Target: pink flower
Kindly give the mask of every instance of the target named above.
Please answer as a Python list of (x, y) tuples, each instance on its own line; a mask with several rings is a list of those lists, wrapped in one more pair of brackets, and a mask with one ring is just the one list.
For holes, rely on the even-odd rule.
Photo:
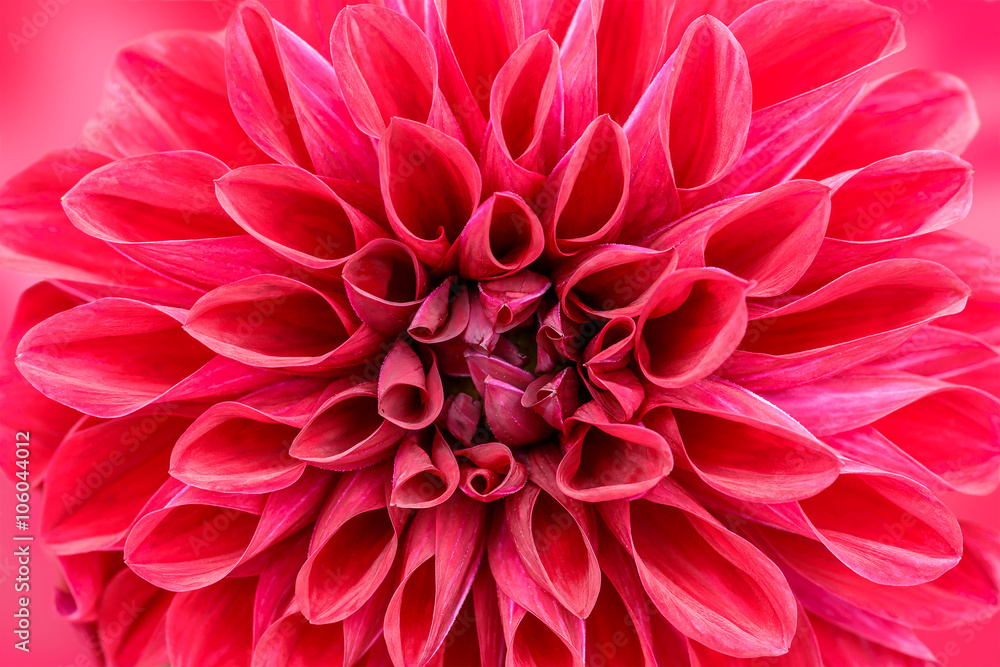
[(114, 666), (349, 665), (753, 665), (930, 665), (934, 658), (913, 632), (980, 621), (1000, 609), (1000, 539), (954, 518), (935, 493), (986, 494), (1000, 484), (1000, 292), (993, 251), (946, 229), (969, 212), (972, 169), (958, 157), (979, 125), (966, 87), (947, 75), (914, 70), (872, 81), (873, 68), (904, 45), (897, 12), (860, 0), (784, 0), (674, 3), (657, 0), (481, 0), (351, 5), (335, 13), (323, 2), (250, 2), (237, 7), (224, 34), (163, 33), (126, 46), (113, 64), (104, 102), (79, 145), (52, 152), (0, 189), (0, 257), (4, 265), (49, 278), (26, 292), (1, 352), (6, 419), (32, 432), (32, 476), (46, 498), (40, 532), (66, 574), (59, 610), (96, 631), (106, 661)]

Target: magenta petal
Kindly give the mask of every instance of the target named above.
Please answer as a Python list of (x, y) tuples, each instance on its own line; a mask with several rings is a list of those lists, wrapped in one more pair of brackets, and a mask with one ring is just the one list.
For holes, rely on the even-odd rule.
[(393, 484), (389, 502), (391, 506), (410, 509), (425, 509), (445, 503), (458, 487), (460, 478), (459, 467), (455, 454), (439, 431), (435, 429), (433, 433), (413, 433), (403, 441), (396, 453), (393, 470)]
[(410, 336), (419, 342), (427, 344), (440, 343), (455, 339), (464, 332), (469, 322), (470, 314), (470, 305), (467, 285), (457, 283), (457, 277), (452, 276), (445, 280), (426, 297), (414, 315), (407, 329)]
[(486, 377), (482, 394), (486, 420), (498, 440), (510, 446), (524, 446), (539, 441), (551, 432), (552, 428), (542, 417), (533, 410), (522, 405), (522, 400), (525, 393), (524, 389), (514, 386), (494, 377)]
[(446, 399), (444, 410), (442, 414), (443, 422), (439, 417), (439, 423), (443, 423), (448, 432), (464, 445), (470, 446), (480, 432), (479, 425), (483, 413), (482, 402), (465, 393), (460, 393)]
[(645, 398), (645, 391), (638, 377), (628, 366), (631, 362), (636, 329), (635, 321), (627, 317), (619, 316), (611, 320), (589, 343), (584, 353), (584, 362), (580, 377), (592, 397), (615, 422), (629, 422)]
[(565, 432), (566, 422), (581, 404), (581, 388), (580, 377), (573, 368), (566, 368), (557, 373), (540, 376), (525, 388), (521, 401), (522, 405), (533, 410), (554, 428)]
[(755, 316), (747, 328), (739, 349), (725, 363), (721, 374), (753, 390), (772, 390), (818, 380), (878, 356), (900, 344), (918, 327), (936, 318), (960, 311), (968, 297), (968, 288), (952, 273), (938, 264), (917, 260), (894, 259), (868, 265), (852, 271), (812, 293), (788, 304)]
[(556, 476), (560, 490), (568, 496), (586, 502), (600, 502), (637, 497), (646, 493), (668, 475), (673, 466), (673, 458), (668, 444), (662, 435), (641, 425), (616, 422), (594, 403), (587, 403), (573, 415), (569, 432), (564, 447), (565, 453), (559, 464)]
[(506, 516), (512, 538), (522, 561), (534, 580), (577, 618), (585, 618), (594, 607), (600, 585), (600, 572), (593, 542), (596, 538), (596, 529), (590, 508), (582, 502), (566, 496), (557, 481), (558, 454), (552, 450), (535, 448), (529, 454), (528, 465), (531, 483), (520, 493), (506, 498)]
[(162, 664), (167, 661), (166, 615), (174, 597), (174, 593), (156, 588), (127, 569), (123, 569), (109, 584), (102, 599), (98, 621), (98, 635), (104, 656), (111, 667), (139, 667)]
[(166, 638), (170, 664), (177, 667), (225, 667), (250, 664), (252, 647), (252, 613), (256, 578), (235, 578), (224, 580), (207, 587), (175, 595), (166, 616)]
[(609, 320), (619, 316), (634, 317), (638, 315), (653, 292), (653, 287), (660, 278), (674, 269), (677, 264), (677, 253), (670, 249), (656, 250), (635, 246), (604, 244), (583, 252), (561, 265), (554, 277), (555, 288), (566, 315), (578, 322), (585, 322), (597, 318)]
[(479, 300), (482, 306), (483, 313), (496, 333), (503, 333), (512, 329), (525, 322), (535, 311), (540, 301), (551, 285), (549, 280), (540, 274), (524, 269), (517, 273), (493, 280), (479, 282)]
[[(768, 402), (736, 385), (710, 380), (704, 380), (688, 387), (657, 392), (648, 399), (642, 414), (643, 423), (662, 434), (673, 447), (679, 466), (692, 470), (710, 486), (728, 495), (753, 502), (774, 503), (810, 497), (832, 484), (841, 469), (836, 454), (794, 420)], [(743, 443), (738, 449), (728, 445), (733, 442)]]
[(459, 275), (476, 280), (486, 280), (510, 276), (526, 268), (542, 254), (545, 244), (542, 227), (535, 214), (519, 196), (500, 192), (489, 197), (472, 215), (454, 246), (457, 253)]
[(371, 240), (386, 233), (367, 215), (340, 196), (328, 183), (298, 167), (285, 165), (256, 165), (231, 171), (215, 181), (217, 197), (222, 206), (245, 231), (278, 254), (292, 261), (312, 269), (325, 269), (341, 265), (355, 252)]
[(400, 118), (394, 118), (379, 140), (380, 183), (390, 223), (398, 238), (413, 249), (420, 260), (429, 266), (436, 268), (460, 234), (479, 202), (481, 190), (481, 176), (474, 158), (460, 142), (425, 125)]
[(384, 623), (386, 643), (395, 664), (424, 664), (437, 652), (458, 615), (463, 600), (471, 587), (485, 548), (486, 536), (486, 507), (462, 494), (453, 494), (449, 500), (433, 509), (419, 512), (409, 529), (403, 555), (402, 572), (386, 613)]
[(427, 292), (427, 273), (412, 250), (398, 241), (387, 239), (377, 239), (370, 242), (352, 255), (343, 266), (343, 277), (349, 301), (358, 317), (375, 330), (388, 335), (394, 334), (406, 329)]
[(416, 430), (426, 427), (435, 421), (443, 408), (444, 398), (441, 378), (434, 353), (428, 350), (419, 355), (404, 341), (398, 341), (390, 351), (381, 367), (378, 382), (378, 412), (387, 420), (405, 429)]
[(57, 561), (65, 588), (61, 587), (56, 589), (55, 606), (60, 616), (74, 622), (92, 622), (98, 619), (98, 609), (110, 580), (124, 568), (121, 551), (89, 551), (73, 554), (59, 556)]
[(205, 412), (181, 435), (172, 451), (170, 459), (170, 475), (182, 482), (203, 489), (227, 493), (266, 493), (289, 486), (299, 478), (305, 469), (305, 463), (290, 456), (288, 448), (300, 430), (284, 420), (275, 419), (252, 407), (236, 402), (215, 403)]
[(630, 167), (629, 146), (622, 128), (605, 115), (593, 121), (552, 171), (536, 201), (547, 203), (541, 219), (546, 235), (546, 254), (553, 258), (562, 258), (573, 255), (590, 246), (614, 241), (620, 233), (626, 204), (629, 199), (629, 179)]
[(300, 166), (321, 175), (371, 183), (376, 180), (376, 163), (373, 149), (367, 137), (354, 126), (344, 103), (334, 69), (323, 57), (281, 24), (273, 22), (264, 7), (254, 1), (240, 6), (233, 14), (226, 32), (226, 72), (229, 101), (239, 122), (258, 146), (281, 163)]
[(803, 168), (801, 177), (824, 178), (841, 172), (860, 168), (886, 158), (916, 150), (936, 150), (961, 155), (981, 125), (971, 95), (963, 81), (951, 75), (923, 70), (910, 70), (884, 77), (867, 91), (857, 106)]
[(168, 406), (146, 410), (116, 420), (83, 425), (69, 434), (53, 457), (55, 465), (46, 478), (46, 495), (59, 501), (46, 503), (41, 516), (42, 532), (49, 547), (58, 554), (68, 554), (108, 548), (122, 542), (145, 504), (169, 478), (168, 470), (171, 447), (192, 421), (190, 417), (172, 414)]
[[(793, 595), (777, 567), (748, 542), (730, 532), (678, 487), (665, 481), (643, 499), (630, 502), (616, 501), (602, 506), (603, 514), (615, 535), (635, 559), (644, 586), (656, 607), (680, 632), (717, 651), (740, 657), (781, 655), (787, 651), (792, 640), (796, 623), (796, 607)], [(690, 572), (698, 572), (700, 576), (690, 577)]]
[(488, 130), (482, 158), (485, 192), (512, 191), (526, 198), (534, 195), (558, 160), (562, 138), (563, 86), (559, 60), (559, 48), (550, 36), (544, 33), (536, 33), (523, 42), (498, 73), (490, 94), (490, 115), (493, 120)]
[(366, 326), (357, 327), (350, 306), (343, 297), (337, 298), (296, 280), (276, 275), (260, 275), (225, 285), (210, 292), (197, 302), (188, 315), (184, 330), (221, 355), (248, 365), (265, 368), (298, 368), (327, 369), (347, 366), (369, 355), (376, 349), (379, 338), (375, 332)]
[(289, 454), (294, 457), (320, 467), (333, 470), (351, 470), (379, 462), (391, 456), (392, 449), (405, 435), (404, 429), (388, 421), (379, 414), (376, 383), (370, 382), (347, 388), (329, 397), (320, 404), (291, 444)]
[(344, 619), (358, 610), (370, 599), (390, 571), (396, 553), (397, 543), (406, 518), (403, 512), (386, 507), (389, 477), (388, 466), (379, 465), (352, 472), (344, 473), (330, 495), (317, 521), (307, 560), (297, 575), (295, 590), (296, 600), (306, 618), (315, 623), (329, 623)]
[(31, 329), (23, 338), (18, 348), (17, 365), (21, 373), (42, 393), (64, 404), (97, 416), (112, 417), (127, 414), (166, 396), (170, 392), (205, 369), (214, 354), (183, 331), (184, 312), (176, 309), (153, 306), (129, 299), (106, 298), (76, 307), (53, 316)]
[(635, 355), (642, 372), (649, 381), (663, 387), (683, 386), (706, 376), (723, 363), (736, 348), (746, 328), (747, 313), (745, 299), (750, 284), (722, 270), (709, 268), (692, 268), (678, 270), (668, 275), (656, 284), (653, 294), (644, 306), (637, 325)]
[(574, 141), (583, 134), (584, 130), (598, 115), (598, 49), (597, 36), (603, 5), (601, 0), (583, 0), (573, 3), (567, 3), (555, 0), (553, 6), (571, 16), (566, 35), (560, 44), (560, 63), (564, 78), (565, 98), (574, 101), (564, 107), (564, 138), (570, 142)]
[(809, 621), (814, 629), (818, 645), (826, 662), (831, 662), (835, 664), (850, 665), (876, 664), (888, 667), (931, 667), (940, 664), (932, 654), (926, 658), (914, 658), (909, 655), (895, 651), (873, 642), (858, 634), (844, 630), (812, 614)]
[[(330, 36), (333, 62), (351, 117), (359, 129), (376, 139), (382, 134), (393, 116), (424, 123), (458, 137), (462, 135), (438, 85), (438, 71), (434, 51), (426, 36), (413, 21), (387, 8), (362, 4), (339, 13)], [(391, 71), (393, 79), (385, 77)]]
[(517, 492), (523, 488), (527, 478), (527, 471), (524, 464), (515, 459), (509, 447), (501, 443), (486, 443), (463, 449), (456, 450), (455, 454), (469, 460), (472, 465), (462, 463), (460, 473), (460, 489), (471, 498), (483, 502), (489, 502)]
[[(809, 617), (805, 610), (799, 604), (796, 631), (787, 653), (769, 658), (767, 663), (776, 667), (823, 667), (827, 664), (824, 660), (827, 654), (821, 651)], [(746, 664), (747, 660), (733, 657), (710, 649), (691, 639), (688, 643), (692, 660), (700, 667), (738, 667)]]

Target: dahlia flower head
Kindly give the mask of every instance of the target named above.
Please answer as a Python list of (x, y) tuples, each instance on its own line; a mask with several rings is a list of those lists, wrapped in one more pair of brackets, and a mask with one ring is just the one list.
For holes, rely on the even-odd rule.
[[(335, 0), (236, 5), (223, 33), (159, 33), (122, 48), (110, 69), (104, 100), (78, 145), (49, 153), (0, 190), (3, 265), (47, 277), (24, 294), (3, 349), (4, 440), (30, 430), (30, 478), (45, 503), (34, 523), (65, 575), (57, 608), (88, 632), (109, 666), (340, 666), (917, 666), (936, 662), (915, 631), (984, 622), (999, 608), (1000, 550), (996, 533), (955, 519), (936, 493), (987, 494), (1000, 482), (1000, 273), (994, 251), (947, 229), (970, 210), (972, 168), (959, 157), (979, 125), (967, 88), (952, 76), (917, 69), (876, 79), (872, 70), (904, 46), (899, 14), (864, 0), (394, 0), (345, 7)], [(22, 468), (6, 446), (3, 466), (14, 479)]]

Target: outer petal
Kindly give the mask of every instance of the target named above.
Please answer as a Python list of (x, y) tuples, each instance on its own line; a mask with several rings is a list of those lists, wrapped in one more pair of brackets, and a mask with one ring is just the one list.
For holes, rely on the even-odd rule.
[(435, 429), (432, 434), (427, 432), (413, 433), (403, 441), (396, 453), (393, 475), (393, 487), (390, 497), (390, 505), (403, 508), (426, 509), (447, 501), (459, 486), (459, 467), (454, 453), (439, 431)]
[(917, 328), (936, 318), (958, 312), (964, 307), (969, 290), (954, 274), (938, 264), (916, 260), (888, 260), (857, 269), (810, 294), (786, 305), (754, 316), (737, 351), (723, 365), (721, 374), (753, 390), (778, 389), (821, 379), (873, 358), (897, 346)]
[(692, 470), (708, 485), (730, 496), (753, 502), (772, 503), (811, 497), (833, 483), (840, 469), (836, 455), (793, 419), (766, 401), (736, 385), (712, 380), (704, 380), (688, 387), (657, 392), (648, 398), (641, 414), (643, 423), (661, 433), (672, 446), (679, 465)]
[(102, 598), (98, 620), (98, 635), (103, 653), (111, 667), (143, 667), (161, 664), (167, 661), (166, 617), (175, 593), (156, 588), (126, 568), (119, 573), (109, 584)]
[(545, 243), (543, 230), (537, 217), (521, 198), (511, 194), (499, 193), (491, 196), (473, 214), (454, 246), (458, 256), (459, 272), (461, 276), (475, 280), (487, 280), (507, 277), (525, 269), (542, 255)]
[(407, 328), (427, 292), (427, 273), (412, 250), (398, 241), (387, 239), (375, 239), (355, 252), (343, 266), (343, 276), (348, 298), (357, 317), (376, 330), (387, 335), (396, 334)]
[(800, 174), (805, 177), (824, 178), (844, 171), (861, 168), (876, 161), (915, 150), (940, 150), (958, 155), (963, 152), (979, 128), (979, 120), (971, 94), (963, 81), (951, 75), (923, 70), (910, 70), (887, 76), (874, 84), (864, 95), (857, 106), (803, 168)]
[(98, 608), (109, 583), (124, 567), (121, 551), (91, 551), (71, 555), (59, 556), (57, 560), (62, 580), (61, 585), (56, 590), (55, 601), (56, 611), (64, 618), (75, 623), (96, 621), (98, 616)]
[(210, 586), (176, 595), (170, 605), (166, 622), (166, 637), (170, 664), (179, 667), (225, 667), (250, 664), (252, 649), (252, 613), (256, 578), (233, 578), (223, 580)]
[(642, 583), (656, 607), (677, 630), (715, 650), (739, 657), (775, 656), (786, 653), (793, 639), (796, 622), (796, 607), (794, 598), (778, 568), (749, 543), (728, 531), (675, 484), (665, 481), (645, 498), (631, 502), (615, 501), (602, 506), (602, 513), (614, 534), (636, 561)]
[(930, 667), (940, 663), (936, 660), (925, 660), (897, 652), (852, 633), (848, 632), (813, 615), (810, 615), (810, 623), (815, 630), (816, 639), (823, 656), (826, 661), (847, 667), (858, 667), (875, 664), (891, 667)]
[(258, 165), (232, 170), (215, 181), (216, 194), (221, 205), (245, 231), (279, 255), (311, 269), (325, 269), (342, 265), (348, 257), (373, 239), (385, 234), (382, 228), (363, 212), (343, 199), (323, 180), (298, 167), (287, 165)]
[(399, 341), (390, 351), (382, 365), (378, 382), (378, 412), (389, 421), (405, 429), (416, 430), (429, 426), (436, 420), (442, 409), (444, 400), (442, 383), (434, 353), (428, 350), (421, 350), (421, 354), (409, 347), (405, 341)]

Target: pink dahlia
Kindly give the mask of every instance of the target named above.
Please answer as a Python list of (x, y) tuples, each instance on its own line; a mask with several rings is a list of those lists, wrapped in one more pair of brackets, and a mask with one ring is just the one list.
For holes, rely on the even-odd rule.
[[(110, 73), (104, 102), (78, 146), (52, 152), (0, 190), (3, 263), (49, 278), (26, 292), (3, 350), (6, 428), (31, 431), (31, 478), (45, 499), (39, 530), (65, 572), (60, 611), (94, 631), (107, 663), (118, 666), (486, 665), (491, 666), (930, 665), (934, 658), (914, 632), (985, 620), (1000, 608), (1000, 541), (987, 530), (958, 522), (935, 493), (987, 494), (1000, 483), (1000, 280), (985, 268), (991, 250), (946, 230), (969, 211), (972, 168), (958, 157), (979, 125), (967, 88), (949, 75), (914, 70), (872, 81), (873, 68), (904, 45), (898, 13), (864, 0), (536, 0), (385, 0), (385, 5), (273, 1), (238, 5), (224, 34), (178, 32), (155, 35), (121, 49)], [(22, 471), (5, 448), (9, 474)]]

